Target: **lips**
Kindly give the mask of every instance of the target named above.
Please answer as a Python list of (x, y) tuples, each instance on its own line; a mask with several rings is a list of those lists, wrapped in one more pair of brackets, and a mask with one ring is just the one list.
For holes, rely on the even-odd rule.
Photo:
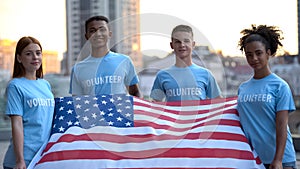
[(39, 62), (33, 62), (31, 64), (33, 65), (37, 65), (41, 63)]

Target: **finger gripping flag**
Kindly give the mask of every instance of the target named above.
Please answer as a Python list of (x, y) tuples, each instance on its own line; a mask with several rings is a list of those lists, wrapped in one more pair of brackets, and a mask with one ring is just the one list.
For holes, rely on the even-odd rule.
[(82, 169), (111, 169), (122, 168), (131, 169), (136, 168), (140, 169), (145, 168), (165, 168), (172, 169), (182, 168), (205, 169), (210, 168), (231, 169), (236, 168), (241, 169), (260, 168), (264, 168), (256, 153), (249, 144), (241, 128), (238, 114), (236, 110), (236, 98), (216, 99), (197, 101), (167, 102), (153, 102), (126, 95), (103, 95), (99, 96), (83, 96), (55, 98), (55, 112), (52, 131), (49, 141), (43, 146), (28, 168), (41, 169), (59, 169), (63, 168)]

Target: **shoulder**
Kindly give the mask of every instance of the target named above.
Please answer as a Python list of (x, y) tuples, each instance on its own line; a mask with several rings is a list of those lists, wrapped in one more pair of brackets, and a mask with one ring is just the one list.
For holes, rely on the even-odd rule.
[(45, 84), (50, 86), (50, 84), (48, 80), (41, 78), (39, 78), (38, 81), (40, 83)]
[(120, 53), (118, 53), (110, 51), (109, 53), (109, 57), (115, 59), (126, 60), (131, 61), (131, 60), (130, 56)]
[(7, 85), (8, 87), (12, 87), (17, 86), (21, 84), (23, 84), (24, 80), (24, 78), (14, 78), (10, 80)]

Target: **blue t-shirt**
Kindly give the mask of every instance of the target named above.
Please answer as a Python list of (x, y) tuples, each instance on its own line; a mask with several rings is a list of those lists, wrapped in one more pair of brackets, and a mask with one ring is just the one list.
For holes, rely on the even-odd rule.
[[(24, 136), (24, 159), (27, 166), (45, 141), (49, 139), (52, 124), (54, 109), (54, 97), (51, 91), (50, 85), (45, 79), (29, 80), (23, 77), (21, 78), (15, 78), (9, 82), (6, 92), (7, 92), (7, 99), (6, 116), (15, 115), (22, 116)], [(15, 165), (15, 160), (14, 147), (11, 140), (10, 144), (6, 153), (4, 160), (4, 166), (13, 168)]]
[(199, 66), (192, 64), (192, 65), (184, 68), (180, 68), (175, 66), (169, 68), (158, 72), (153, 85), (150, 95), (151, 98), (157, 100), (162, 101), (166, 98), (166, 101), (195, 100), (203, 100), (209, 98), (214, 98), (220, 96), (220, 89), (215, 79), (212, 74), (209, 70)]
[(121, 54), (112, 52), (109, 52), (108, 54), (100, 58), (90, 56), (78, 63), (73, 66), (71, 76), (71, 80), (69, 93), (75, 95), (88, 95), (111, 94), (127, 94), (126, 86), (136, 85), (139, 81), (134, 67), (130, 58), (126, 55)]
[[(279, 77), (273, 73), (259, 80), (253, 78), (241, 84), (238, 91), (238, 102), (237, 109), (239, 113), (240, 117), (241, 124), (246, 136), (254, 148), (257, 152), (260, 158), (264, 164), (269, 164), (272, 162), (275, 155), (276, 147), (276, 113), (279, 111), (286, 110), (289, 112), (295, 111), (295, 107), (291, 91), (287, 83)], [(283, 163), (296, 161), (295, 154), (291, 135), (288, 125), (287, 127), (288, 132), (287, 135), (286, 145), (283, 158)]]

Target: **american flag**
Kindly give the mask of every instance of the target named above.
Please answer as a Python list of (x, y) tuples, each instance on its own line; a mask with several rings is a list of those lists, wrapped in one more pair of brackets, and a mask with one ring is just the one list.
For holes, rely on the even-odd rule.
[(236, 110), (236, 97), (229, 98), (198, 101), (166, 102), (152, 102), (142, 99), (126, 95), (103, 95), (99, 96), (84, 96), (55, 98), (55, 113), (52, 132), (49, 140), (37, 154), (28, 168), (41, 169), (59, 169), (63, 168), (82, 169), (86, 169), (124, 168), (129, 169), (136, 168), (140, 169), (145, 168), (163, 168), (174, 169), (183, 168), (206, 169), (210, 168), (231, 169), (236, 168), (240, 169), (259, 168), (264, 168), (256, 153), (249, 144), (241, 128), (238, 114)]

